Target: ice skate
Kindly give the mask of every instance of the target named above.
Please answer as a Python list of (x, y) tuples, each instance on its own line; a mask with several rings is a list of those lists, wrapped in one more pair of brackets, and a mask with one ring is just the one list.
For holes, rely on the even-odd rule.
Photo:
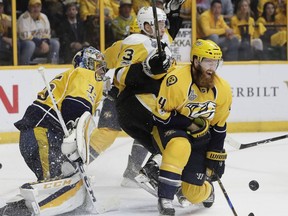
[(154, 155), (150, 157), (148, 161), (145, 165), (140, 171), (140, 174), (135, 177), (135, 179), (140, 187), (142, 187), (142, 188), (156, 197), (158, 197), (157, 193), (158, 189), (158, 183), (159, 169), (159, 165), (157, 161), (161, 161), (161, 155)]
[(158, 201), (158, 208), (160, 215), (167, 215), (174, 216), (175, 214), (175, 210), (173, 206), (173, 200), (163, 198), (159, 198)]
[(182, 191), (181, 187), (179, 187), (176, 193), (176, 196), (180, 205), (184, 208), (185, 208), (191, 205), (191, 201), (190, 203), (183, 194)]

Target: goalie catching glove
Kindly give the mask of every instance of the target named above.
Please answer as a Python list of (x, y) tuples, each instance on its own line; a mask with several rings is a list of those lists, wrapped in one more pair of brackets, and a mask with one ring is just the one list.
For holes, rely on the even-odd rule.
[(207, 176), (212, 180), (210, 181), (215, 181), (217, 180), (217, 176), (216, 176), (217, 174), (220, 179), (224, 173), (225, 169), (225, 161), (227, 157), (227, 152), (226, 154), (225, 149), (221, 150), (215, 150), (207, 151), (206, 155), (207, 161), (206, 159), (207, 172)]

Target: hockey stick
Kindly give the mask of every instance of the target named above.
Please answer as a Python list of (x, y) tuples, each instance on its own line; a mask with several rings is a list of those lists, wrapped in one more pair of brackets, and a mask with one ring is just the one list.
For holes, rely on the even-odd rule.
[(54, 110), (56, 113), (61, 126), (64, 132), (66, 138), (67, 137), (69, 136), (69, 133), (66, 126), (61, 113), (58, 108), (56, 104), (56, 102), (51, 90), (51, 88), (48, 82), (47, 82), (44, 72), (45, 74), (45, 69), (44, 67), (40, 67), (39, 66), (38, 71), (41, 75), (47, 89), (49, 96), (51, 99), (53, 106)]
[(161, 45), (160, 34), (158, 22), (158, 17), (156, 7), (156, 1), (154, 0), (152, 0), (152, 8), (154, 21), (155, 29), (156, 38), (158, 50), (159, 55), (163, 55), (160, 53), (162, 53), (162, 49)]
[[(95, 209), (97, 213), (103, 213), (109, 211), (114, 208), (116, 207), (114, 206), (113, 205), (110, 209), (108, 206), (101, 206), (97, 204), (93, 189), (92, 188), (90, 184), (90, 182), (87, 176), (83, 166), (83, 162), (81, 161), (77, 161), (76, 163), (80, 172), (80, 175), (82, 180), (84, 184), (91, 202), (92, 202), (93, 206)], [(54, 108), (60, 123), (66, 137), (70, 136), (66, 125), (60, 111), (57, 106), (56, 103), (54, 96), (52, 92), (49, 84), (46, 80), (45, 73), (45, 68), (43, 67), (39, 67), (38, 70), (42, 77), (48, 92), (49, 96), (51, 99), (53, 104), (53, 108)]]
[(222, 182), (217, 174), (216, 173), (217, 181), (223, 193), (228, 204), (234, 215), (235, 216), (239, 215), (237, 214), (235, 209), (225, 189)]
[(280, 136), (271, 138), (270, 138), (262, 140), (249, 143), (240, 143), (229, 136), (226, 136), (226, 137), (225, 141), (230, 145), (235, 148), (239, 150), (256, 146), (262, 144), (266, 144), (274, 141), (278, 141), (279, 140), (288, 138), (288, 134)]

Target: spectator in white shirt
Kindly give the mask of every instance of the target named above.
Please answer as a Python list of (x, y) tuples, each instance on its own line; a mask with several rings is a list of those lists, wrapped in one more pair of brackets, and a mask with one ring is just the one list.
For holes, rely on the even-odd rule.
[(50, 29), (50, 24), (48, 19), (45, 14), (41, 13), (42, 5), (41, 0), (29, 0), (28, 6), (28, 10), (21, 15), (18, 20), (17, 23), (18, 32), (20, 40), (20, 53), (19, 62), (21, 65), (25, 65), (29, 64), (32, 58), (38, 56), (43, 56), (48, 57), (48, 61), (52, 61), (53, 57), (53, 63), (58, 63), (59, 50), (60, 44), (58, 40), (51, 38)]

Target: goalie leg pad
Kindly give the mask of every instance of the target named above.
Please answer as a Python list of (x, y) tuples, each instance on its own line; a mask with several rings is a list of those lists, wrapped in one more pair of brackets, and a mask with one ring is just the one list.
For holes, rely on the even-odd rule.
[(88, 165), (89, 163), (89, 152), (90, 138), (94, 129), (96, 128), (96, 125), (90, 113), (86, 111), (80, 118), (76, 129), (76, 140), (79, 154), (84, 164)]
[(69, 136), (64, 138), (61, 148), (62, 153), (68, 157), (71, 161), (76, 161), (80, 158), (83, 163), (88, 165), (89, 163), (89, 152), (90, 138), (91, 134), (95, 127), (95, 123), (90, 113), (86, 111), (82, 115), (77, 122), (77, 127), (71, 131), (70, 135)]
[(86, 194), (86, 190), (82, 180), (79, 174), (77, 174), (69, 178), (60, 179), (51, 181), (47, 181), (32, 183), (27, 183), (23, 185), (20, 189), (20, 194), (24, 197), (27, 208), (36, 215), (47, 216), (52, 215), (56, 215), (61, 214), (72, 211), (80, 206), (84, 203)]
[(66, 161), (62, 163), (61, 167), (62, 175), (65, 177), (69, 177), (76, 173), (77, 172), (77, 168), (75, 164), (72, 164), (74, 163), (70, 161)]

